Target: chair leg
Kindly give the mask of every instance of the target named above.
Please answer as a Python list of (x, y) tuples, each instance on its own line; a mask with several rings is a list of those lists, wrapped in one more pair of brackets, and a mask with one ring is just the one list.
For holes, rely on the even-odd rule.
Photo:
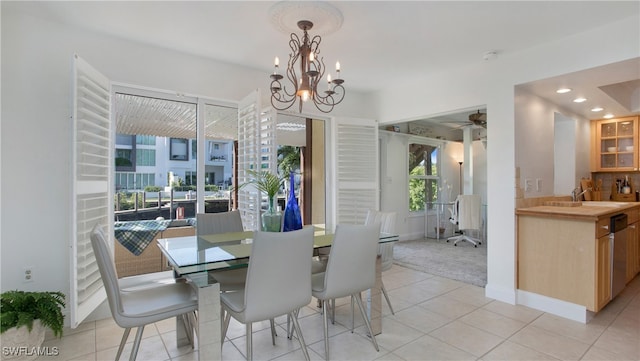
[(123, 335), (118, 351), (115, 358), (115, 361), (118, 361), (121, 355), (131, 330), (131, 328), (126, 328)]
[(287, 315), (287, 337), (288, 339), (292, 339), (293, 337), (293, 329), (290, 329), (290, 321), (292, 317), (298, 318), (300, 309), (296, 309), (296, 310), (292, 312), (293, 313)]
[(298, 339), (305, 357), (305, 360), (309, 361), (310, 359), (305, 341), (304, 341), (300, 326), (297, 317), (297, 310), (288, 314), (288, 317), (292, 317), (291, 318), (293, 322), (293, 327), (296, 332)]
[(323, 314), (324, 335), (325, 351), (325, 360), (329, 361), (329, 348), (328, 329), (328, 322), (327, 318), (328, 318), (327, 312), (328, 312), (327, 308), (328, 300), (322, 300)]
[(379, 348), (373, 332), (371, 326), (370, 322), (365, 312), (364, 307), (362, 301), (360, 297), (355, 297), (356, 301), (358, 305), (362, 316), (364, 320), (370, 335), (371, 339), (376, 350), (377, 351), (379, 351)]
[(272, 340), (272, 343), (275, 347), (275, 341), (276, 333), (274, 319), (270, 319), (270, 324)]
[(351, 323), (351, 333), (355, 332), (354, 331), (354, 323), (355, 325), (354, 316), (354, 297), (352, 294), (350, 302), (351, 304), (351, 314), (352, 318)]
[(331, 310), (332, 314), (331, 316), (332, 324), (335, 324), (335, 299), (331, 299)]
[(144, 326), (140, 326), (137, 330), (134, 342), (132, 351), (130, 355), (130, 361), (135, 361), (138, 351), (142, 337), (144, 329)]
[(247, 361), (251, 361), (253, 360), (252, 353), (252, 324), (253, 323), (249, 322), (246, 325), (246, 353)]
[(231, 316), (230, 313), (226, 312), (224, 315), (223, 328), (222, 333), (221, 346), (226, 336), (226, 335), (230, 321)]
[(184, 327), (186, 332), (185, 333), (188, 339), (189, 343), (192, 348), (194, 347), (193, 328), (193, 326), (189, 319), (188, 314), (183, 314), (181, 316), (183, 327)]
[[(392, 315), (395, 315), (394, 311), (392, 306), (386, 289), (383, 282), (381, 280), (381, 289), (388, 305), (390, 309)], [(352, 311), (353, 313), (353, 310)]]

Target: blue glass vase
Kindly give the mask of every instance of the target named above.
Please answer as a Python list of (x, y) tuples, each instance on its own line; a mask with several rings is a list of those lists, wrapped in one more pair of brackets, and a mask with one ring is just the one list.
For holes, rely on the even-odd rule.
[(283, 225), (282, 232), (292, 231), (302, 229), (302, 223), (301, 214), (295, 194), (294, 189), (294, 174), (292, 171), (290, 174), (290, 183), (288, 199), (285, 207)]

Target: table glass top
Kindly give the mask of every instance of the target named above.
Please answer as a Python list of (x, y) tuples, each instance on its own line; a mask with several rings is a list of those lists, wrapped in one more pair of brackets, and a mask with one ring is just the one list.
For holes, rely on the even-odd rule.
[[(251, 245), (254, 232), (249, 231), (197, 236), (193, 236), (158, 239), (158, 246), (174, 269), (182, 275), (197, 272), (246, 267), (251, 251)], [(329, 247), (333, 239), (333, 234), (327, 234), (324, 229), (316, 227), (314, 238), (314, 248), (320, 248)], [(398, 241), (399, 235), (381, 233), (379, 243)]]

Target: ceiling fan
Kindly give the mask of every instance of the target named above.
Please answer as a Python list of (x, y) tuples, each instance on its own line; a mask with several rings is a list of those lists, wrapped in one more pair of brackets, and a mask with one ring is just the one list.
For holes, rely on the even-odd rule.
[(480, 112), (478, 109), (477, 113), (473, 113), (468, 116), (469, 122), (470, 122), (474, 125), (486, 128), (487, 124), (487, 114), (485, 113)]
[(454, 128), (458, 129), (469, 126), (476, 126), (486, 128), (487, 122), (487, 114), (479, 110), (476, 112), (468, 115), (468, 120), (455, 120), (444, 118), (439, 121), (439, 123), (444, 124), (451, 124), (451, 125), (455, 124), (458, 125)]

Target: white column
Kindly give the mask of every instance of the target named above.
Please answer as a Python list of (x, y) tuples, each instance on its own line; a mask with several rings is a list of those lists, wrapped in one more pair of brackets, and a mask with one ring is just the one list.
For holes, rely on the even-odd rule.
[(473, 152), (472, 148), (473, 134), (473, 126), (468, 126), (463, 128), (463, 152), (464, 156), (463, 167), (463, 194), (473, 194)]

